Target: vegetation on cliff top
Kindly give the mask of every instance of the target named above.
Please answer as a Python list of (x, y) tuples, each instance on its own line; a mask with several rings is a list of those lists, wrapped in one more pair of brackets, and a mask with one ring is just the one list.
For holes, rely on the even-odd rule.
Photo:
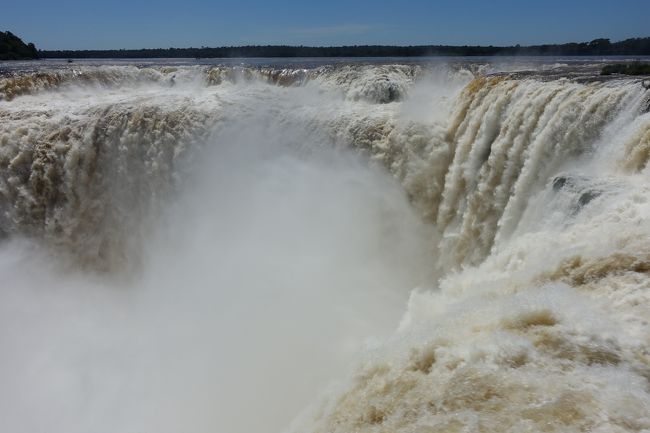
[(612, 64), (604, 66), (601, 71), (601, 75), (623, 74), (626, 75), (650, 75), (650, 63), (632, 62), (634, 63), (622, 64)]
[(19, 38), (10, 32), (8, 31), (4, 32), (0, 31), (0, 60), (17, 60), (34, 59), (38, 58), (38, 52), (33, 43), (26, 44)]

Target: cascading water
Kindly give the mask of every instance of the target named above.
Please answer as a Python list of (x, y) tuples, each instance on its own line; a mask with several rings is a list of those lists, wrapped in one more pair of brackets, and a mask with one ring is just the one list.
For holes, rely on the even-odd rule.
[(15, 432), (178, 432), (352, 432), (640, 432), (650, 430), (650, 297), (649, 198), (650, 119), (648, 94), (638, 79), (599, 79), (587, 68), (544, 66), (535, 71), (486, 74), (490, 66), (461, 64), (448, 67), (417, 65), (343, 65), (306, 68), (170, 66), (70, 66), (9, 74), (0, 80), (0, 248), (0, 346), (5, 354), (0, 362), (0, 427)]

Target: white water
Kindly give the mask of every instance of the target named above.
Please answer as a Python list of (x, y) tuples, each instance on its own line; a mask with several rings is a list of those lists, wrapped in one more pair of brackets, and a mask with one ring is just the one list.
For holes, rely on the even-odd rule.
[(223, 432), (338, 431), (640, 432), (650, 429), (649, 279), (647, 159), (649, 154), (647, 100), (639, 81), (580, 82), (554, 78), (487, 77), (474, 80), (467, 70), (410, 66), (341, 66), (305, 70), (101, 67), (1, 82), (0, 121), (0, 228), (7, 236), (0, 248), (0, 384), (0, 428), (16, 432)]

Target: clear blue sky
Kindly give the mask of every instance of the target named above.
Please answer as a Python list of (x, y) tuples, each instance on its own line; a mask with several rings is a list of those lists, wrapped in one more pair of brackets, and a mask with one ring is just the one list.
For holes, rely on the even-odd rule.
[(650, 36), (650, 0), (557, 0), (535, 1), (491, 0), (442, 1), (406, 0), (402, 1), (372, 0), (323, 0), (319, 1), (247, 0), (214, 1), (194, 0), (105, 0), (101, 2), (89, 0), (32, 0), (28, 1), (6, 1), (0, 8), (0, 30), (9, 30), (41, 49), (84, 49), (189, 47), (258, 44), (325, 45), (361, 44), (461, 44), (500, 45), (550, 43), (591, 40), (600, 37), (618, 40), (630, 37)]

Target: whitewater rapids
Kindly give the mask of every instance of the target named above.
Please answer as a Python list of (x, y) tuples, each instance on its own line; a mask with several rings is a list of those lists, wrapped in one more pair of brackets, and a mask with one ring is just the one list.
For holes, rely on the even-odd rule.
[(496, 65), (339, 64), (308, 67), (43, 65), (33, 70), (4, 71), (0, 85), (0, 430), (15, 432), (257, 432), (261, 433), (442, 432), (650, 432), (650, 95), (639, 78), (598, 78), (591, 69), (560, 64)]

